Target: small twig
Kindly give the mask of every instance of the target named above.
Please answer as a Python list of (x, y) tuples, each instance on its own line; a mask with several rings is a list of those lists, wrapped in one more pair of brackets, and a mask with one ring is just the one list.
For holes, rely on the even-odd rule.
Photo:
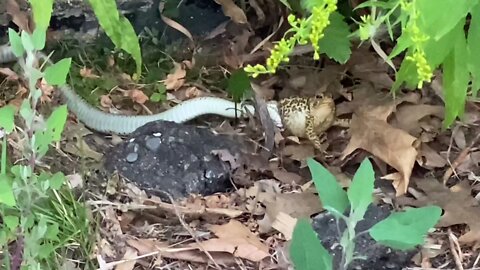
[(463, 163), (473, 146), (479, 141), (480, 137), (480, 133), (479, 132), (466, 148), (463, 149), (454, 161), (450, 166), (450, 168), (444, 173), (443, 178), (443, 184), (447, 184), (446, 183), (453, 173), (455, 173), (455, 169), (461, 164)]
[(460, 253), (461, 251), (457, 241), (456, 242), (456, 238), (453, 234), (451, 229), (449, 227), (448, 231), (448, 235), (450, 250), (452, 254), (453, 255), (457, 270), (464, 270), (463, 266), (462, 265), (462, 259), (460, 258), (460, 254), (458, 253), (457, 252), (456, 248), (460, 249), (459, 250)]

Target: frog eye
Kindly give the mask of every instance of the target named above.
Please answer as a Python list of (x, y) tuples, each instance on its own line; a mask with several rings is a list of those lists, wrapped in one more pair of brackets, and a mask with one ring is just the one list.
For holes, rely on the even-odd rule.
[(325, 94), (323, 93), (319, 93), (321, 94), (317, 94), (316, 93), (315, 98), (320, 99), (324, 99), (325, 98)]

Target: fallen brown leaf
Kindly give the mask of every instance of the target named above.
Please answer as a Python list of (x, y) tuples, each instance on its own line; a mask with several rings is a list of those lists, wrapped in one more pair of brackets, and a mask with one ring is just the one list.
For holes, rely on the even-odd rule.
[(437, 226), (442, 227), (448, 227), (453, 225), (464, 224), (468, 225), (469, 231), (458, 239), (462, 243), (479, 243), (480, 239), (480, 209), (479, 202), (471, 196), (471, 192), (468, 181), (464, 181), (450, 188), (450, 189), (440, 183), (438, 180), (430, 178), (421, 179), (415, 179), (415, 182), (418, 188), (425, 192), (426, 196), (419, 198), (415, 201), (411, 200), (409, 204), (417, 206), (436, 205), (443, 208), (445, 211)]
[(224, 15), (231, 18), (233, 22), (240, 24), (244, 24), (248, 22), (247, 17), (241, 8), (240, 8), (231, 0), (215, 0), (216, 3), (222, 6), (222, 8)]
[(209, 228), (219, 239), (212, 239), (202, 242), (202, 246), (209, 251), (218, 251), (231, 253), (236, 257), (247, 259), (256, 262), (260, 261), (269, 255), (268, 246), (264, 245), (258, 238), (258, 236), (254, 235), (247, 227), (238, 221), (232, 219), (229, 223), (222, 225), (213, 225)]
[(133, 89), (131, 90), (125, 90), (123, 94), (125, 95), (123, 96), (128, 96), (132, 101), (139, 104), (143, 104), (147, 101), (149, 100), (148, 96), (143, 93), (143, 91), (137, 89)]
[(402, 175), (401, 179), (397, 179), (393, 184), (397, 192), (397, 195), (405, 194), (407, 190), (411, 173), (417, 156), (417, 151), (413, 145), (416, 139), (404, 131), (393, 127), (384, 121), (378, 118), (366, 117), (361, 115), (353, 114), (350, 130), (352, 135), (349, 143), (343, 152), (342, 159), (344, 159), (357, 149), (362, 149), (367, 151), (376, 156), (397, 170)]
[(117, 265), (116, 264), (115, 270), (130, 270), (134, 269), (137, 260), (135, 259), (138, 255), (136, 250), (130, 247), (127, 247), (126, 250), (125, 254), (123, 256), (122, 260), (127, 260)]
[(186, 71), (182, 65), (178, 63), (174, 63), (175, 68), (173, 72), (173, 73), (168, 74), (166, 79), (164, 80), (164, 84), (167, 90), (177, 90), (182, 86), (184, 85), (185, 81)]
[(21, 11), (19, 6), (17, 2), (14, 0), (7, 0), (5, 6), (6, 4), (6, 12), (12, 16), (12, 20), (20, 29), (25, 31), (31, 34), (31, 30), (29, 24), (29, 18), (27, 13)]

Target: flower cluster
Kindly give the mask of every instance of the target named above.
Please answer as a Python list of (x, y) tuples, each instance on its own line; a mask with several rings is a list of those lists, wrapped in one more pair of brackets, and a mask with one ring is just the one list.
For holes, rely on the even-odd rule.
[(266, 67), (262, 65), (258, 64), (254, 66), (248, 65), (243, 69), (250, 74), (255, 78), (260, 74), (275, 73), (279, 65), (283, 62), (289, 62), (289, 56), (296, 44), (304, 45), (310, 42), (314, 49), (314, 59), (317, 60), (320, 58), (319, 49), (319, 41), (324, 35), (324, 30), (330, 24), (329, 17), (337, 8), (337, 0), (324, 0), (324, 3), (311, 8), (311, 15), (307, 18), (296, 18), (292, 13), (288, 17), (288, 21), (291, 27), (284, 35), (293, 34), (288, 38), (282, 38), (273, 48), (269, 57), (266, 62)]
[(410, 13), (410, 23), (405, 30), (409, 32), (410, 39), (413, 44), (413, 53), (405, 58), (415, 63), (417, 70), (417, 75), (419, 81), (417, 87), (422, 88), (424, 82), (430, 82), (433, 75), (432, 69), (428, 63), (424, 49), (424, 45), (426, 41), (430, 38), (420, 30), (417, 23), (418, 14), (415, 9), (415, 0), (411, 2), (407, 2), (406, 0), (401, 0), (401, 8), (406, 12)]

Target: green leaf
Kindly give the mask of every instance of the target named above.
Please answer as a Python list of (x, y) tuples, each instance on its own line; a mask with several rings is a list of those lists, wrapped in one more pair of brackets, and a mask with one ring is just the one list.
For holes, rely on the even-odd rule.
[(45, 236), (46, 239), (56, 241), (60, 241), (58, 237), (59, 231), (59, 225), (58, 223), (54, 223), (47, 226), (47, 230)]
[(66, 104), (56, 108), (52, 113), (46, 122), (47, 126), (46, 130), (43, 130), (35, 132), (35, 150), (40, 157), (46, 154), (48, 150), (49, 144), (53, 142), (58, 142), (61, 138), (61, 133), (63, 132), (64, 126), (66, 122), (68, 112)]
[(339, 12), (335, 12), (330, 15), (330, 25), (327, 26), (324, 31), (324, 37), (319, 41), (320, 51), (322, 53), (324, 53), (329, 57), (342, 64), (348, 61), (351, 54), (351, 47), (350, 41), (348, 37), (350, 34), (350, 29), (348, 25), (344, 20), (344, 18)]
[(361, 164), (359, 168), (354, 175), (353, 180), (347, 192), (348, 196), (351, 206), (351, 210), (356, 218), (355, 220), (359, 220), (363, 219), (363, 217), (368, 207), (373, 201), (372, 195), (374, 188), (374, 171), (371, 162), (366, 158)]
[(0, 174), (0, 203), (2, 203), (10, 207), (12, 207), (16, 206), (16, 202), (12, 188), (11, 181), (9, 177), (5, 174)]
[(464, 19), (470, 11), (479, 1), (465, 0), (436, 0), (433, 6), (431, 0), (415, 0), (415, 6), (416, 10), (420, 16), (417, 22), (421, 32), (425, 33), (433, 39), (438, 40), (452, 30), (460, 21)]
[(443, 84), (445, 103), (445, 113), (446, 113), (443, 125), (448, 128), (455, 120), (457, 116), (462, 117), (464, 112), (467, 92), (470, 76), (467, 65), (465, 63), (468, 56), (466, 40), (464, 36), (464, 32), (463, 27), (456, 27), (457, 33), (455, 37), (456, 42), (452, 52), (447, 57), (443, 65)]
[(323, 247), (316, 234), (313, 230), (308, 220), (304, 219), (298, 220), (293, 232), (292, 241), (290, 247), (290, 256), (296, 270), (318, 270), (316, 269), (328, 270), (332, 270), (332, 257), (324, 247)]
[(140, 74), (142, 65), (141, 51), (138, 39), (132, 26), (128, 20), (118, 12), (115, 0), (88, 0), (101, 26), (117, 48), (123, 49), (133, 57), (136, 63), (137, 69), (137, 74)]
[(54, 110), (50, 116), (47, 121), (47, 129), (51, 131), (52, 132), (53, 140), (54, 142), (58, 142), (61, 138), (61, 133), (63, 132), (64, 126), (65, 125), (68, 114), (68, 110), (66, 105), (63, 105), (58, 107)]
[(8, 29), (9, 39), (11, 46), (12, 51), (18, 59), (24, 55), (25, 51), (24, 47), (23, 47), (21, 39), (18, 33), (13, 30), (13, 29), (10, 28)]
[(369, 231), (372, 238), (383, 245), (396, 249), (407, 250), (424, 243), (424, 239), (429, 229), (431, 229), (439, 220), (442, 212), (441, 208), (434, 206), (427, 206), (429, 207), (415, 208), (411, 208), (403, 212), (392, 213), (390, 216), (374, 225)]
[(66, 77), (69, 71), (71, 63), (71, 58), (66, 58), (59, 61), (51, 66), (47, 67), (45, 71), (45, 79), (49, 85), (55, 86), (58, 85), (58, 86), (63, 85), (66, 83)]
[(8, 133), (12, 132), (14, 128), (14, 119), (15, 109), (12, 105), (8, 105), (1, 108), (0, 109), (0, 128), (3, 128)]
[(35, 49), (40, 51), (41, 50), (45, 47), (46, 33), (46, 32), (44, 29), (40, 28), (37, 27), (34, 31), (32, 35), (32, 41)]
[(471, 10), (471, 18), (467, 41), (468, 56), (467, 58), (468, 68), (472, 75), (472, 96), (476, 97), (480, 88), (480, 26), (480, 4), (477, 4), (477, 6)]
[(51, 176), (50, 180), (49, 178), (50, 186), (50, 187), (55, 190), (59, 190), (64, 183), (65, 181), (65, 177), (63, 173), (62, 172), (58, 172)]
[(55, 0), (29, 0), (30, 3), (32, 8), (34, 21), (35, 22), (36, 28), (40, 28), (41, 31), (46, 31), (50, 23), (51, 16), (53, 9), (53, 1)]
[(19, 218), (16, 216), (4, 216), (3, 219), (4, 224), (11, 230), (9, 231), (15, 231), (19, 224)]
[(331, 173), (319, 163), (314, 160), (315, 159), (309, 158), (307, 162), (309, 168), (316, 188), (319, 194), (320, 199), (324, 207), (330, 207), (343, 214), (349, 205), (347, 194), (342, 188)]
[(240, 102), (241, 100), (248, 91), (251, 90), (250, 80), (246, 72), (242, 69), (238, 69), (232, 73), (228, 80), (228, 84), (227, 89), (228, 92), (232, 97), (235, 102)]
[(21, 34), (21, 38), (22, 44), (26, 51), (33, 51), (34, 49), (34, 47), (32, 39), (29, 33), (22, 31)]

